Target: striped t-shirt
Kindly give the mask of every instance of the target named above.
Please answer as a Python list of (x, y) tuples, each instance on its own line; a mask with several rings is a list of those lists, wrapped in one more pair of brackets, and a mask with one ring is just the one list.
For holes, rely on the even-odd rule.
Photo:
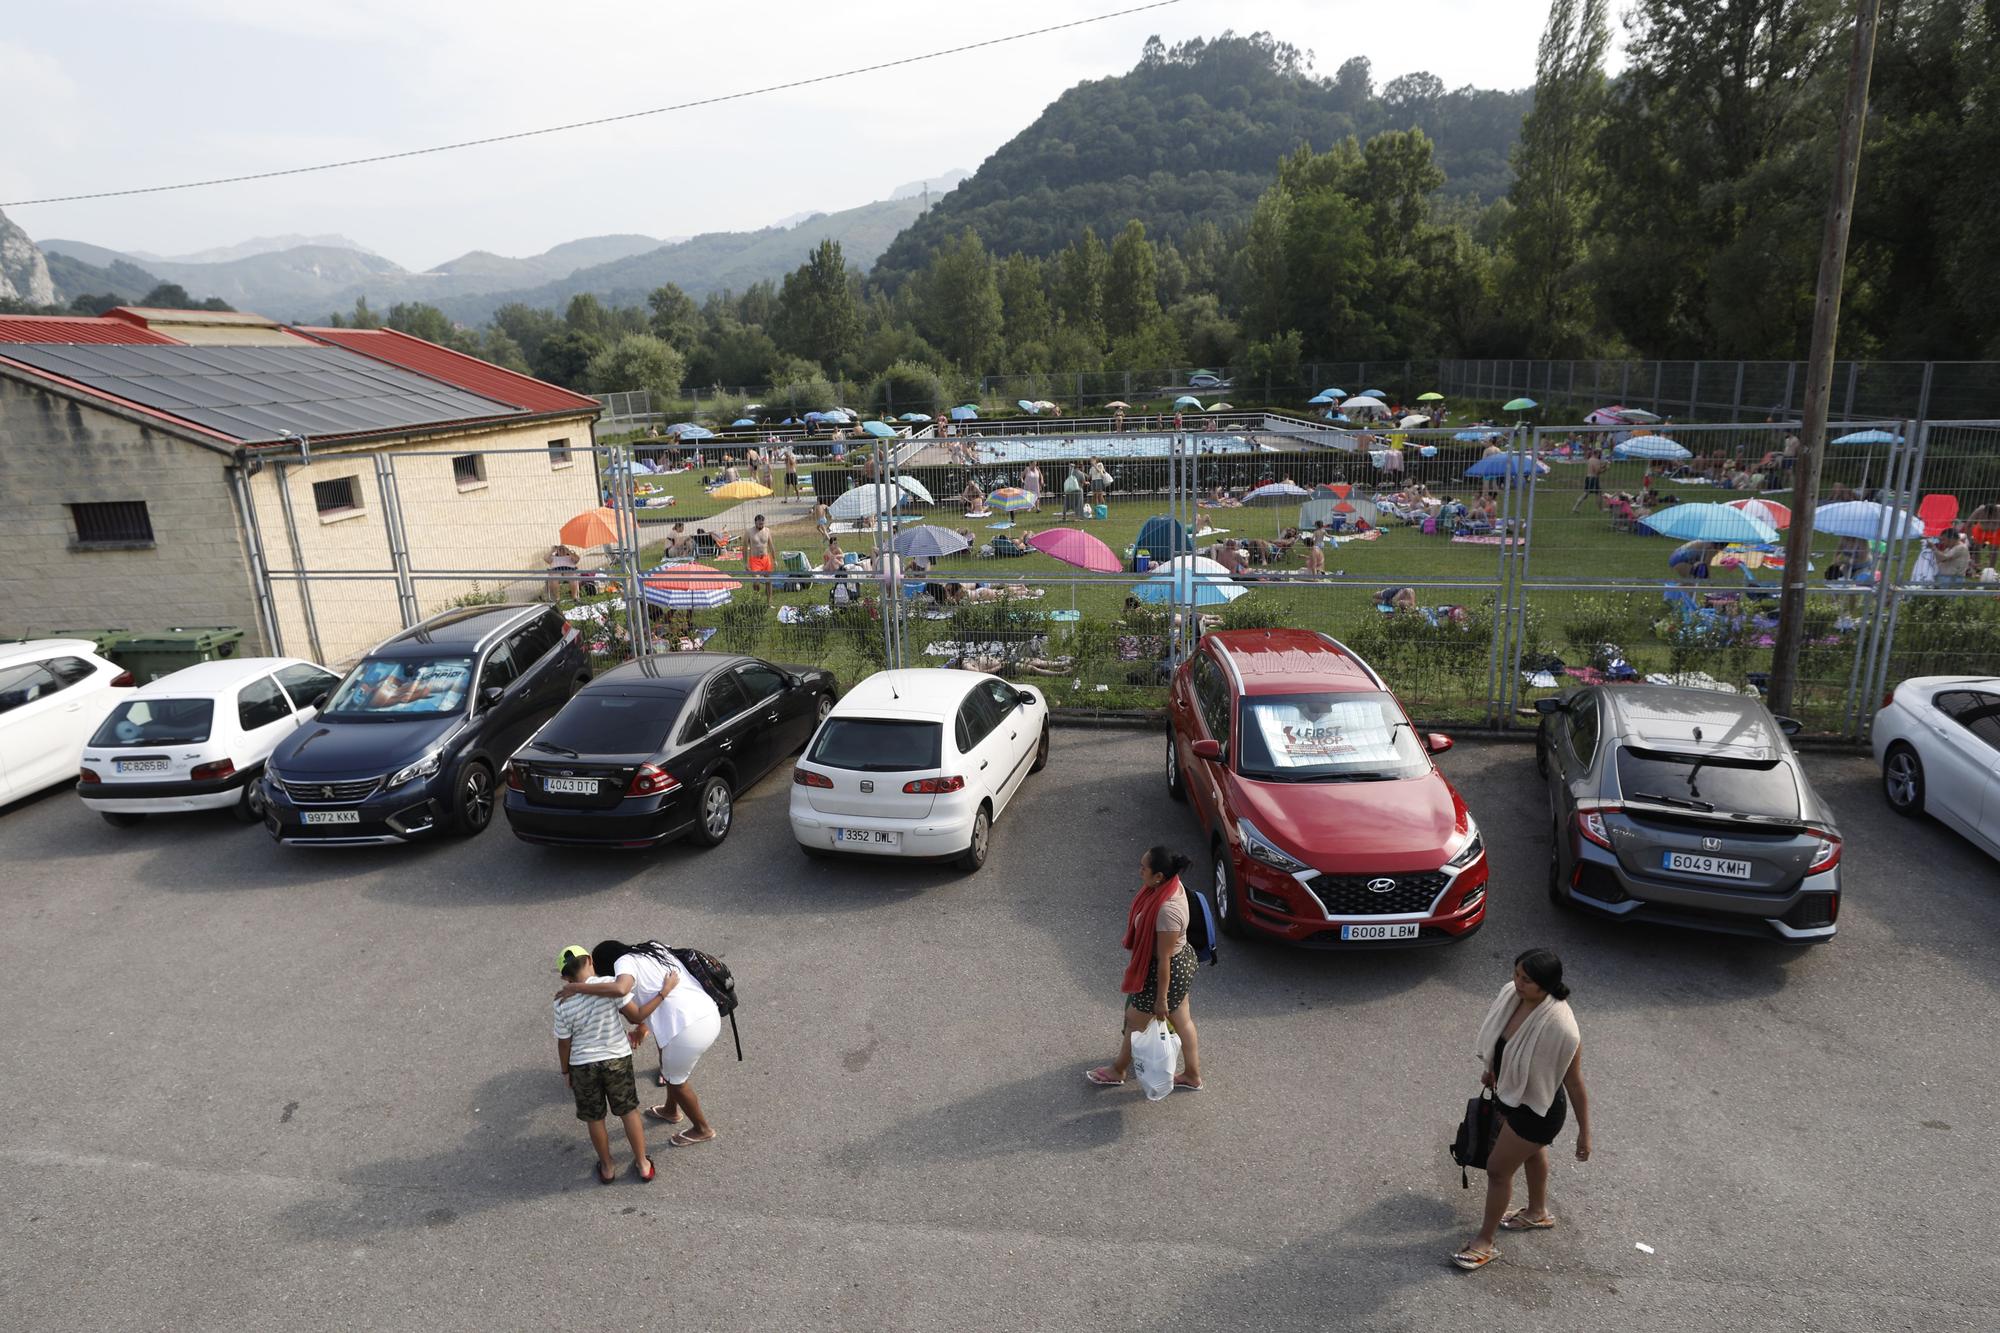
[(618, 1010), (625, 1001), (619, 997), (579, 994), (554, 1002), (554, 1036), (559, 1039), (571, 1039), (569, 1062), (574, 1067), (628, 1056), (632, 1052)]

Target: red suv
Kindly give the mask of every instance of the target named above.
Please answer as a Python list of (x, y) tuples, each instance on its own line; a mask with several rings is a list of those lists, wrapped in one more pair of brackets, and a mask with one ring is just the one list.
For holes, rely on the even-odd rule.
[(1479, 832), (1460, 795), (1430, 759), (1452, 743), (1442, 734), (1420, 737), (1381, 677), (1354, 653), (1327, 635), (1297, 629), (1210, 633), (1175, 673), (1170, 690), (1167, 783), (1174, 797), (1191, 801), (1211, 839), (1216, 905), (1225, 930), (1241, 934), (1248, 927), (1303, 946), (1334, 948), (1443, 943), (1467, 937), (1483, 923), (1489, 867)]

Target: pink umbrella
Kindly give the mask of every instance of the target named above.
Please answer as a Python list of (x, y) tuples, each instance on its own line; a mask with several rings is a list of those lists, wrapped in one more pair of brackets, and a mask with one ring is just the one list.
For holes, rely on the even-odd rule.
[(1064, 563), (1090, 572), (1116, 573), (1124, 570), (1121, 560), (1106, 544), (1091, 534), (1074, 528), (1058, 527), (1035, 533), (1026, 538), (1027, 545)]
[(1751, 498), (1728, 502), (1730, 506), (1768, 523), (1775, 529), (1782, 530), (1790, 526), (1792, 515), (1789, 507), (1777, 501), (1758, 498)]

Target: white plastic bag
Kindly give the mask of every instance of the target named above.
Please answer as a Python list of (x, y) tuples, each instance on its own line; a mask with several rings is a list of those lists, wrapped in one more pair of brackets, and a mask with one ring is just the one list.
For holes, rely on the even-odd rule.
[(1171, 1094), (1181, 1052), (1181, 1041), (1168, 1022), (1155, 1018), (1141, 1031), (1133, 1034), (1131, 1039), (1132, 1065), (1135, 1076), (1149, 1100), (1162, 1100)]

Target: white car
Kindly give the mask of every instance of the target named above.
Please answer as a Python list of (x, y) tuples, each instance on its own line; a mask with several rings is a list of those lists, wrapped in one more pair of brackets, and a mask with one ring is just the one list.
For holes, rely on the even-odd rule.
[(2000, 856), (2000, 678), (1960, 676), (1913, 677), (1900, 683), (1872, 723), (1872, 750), (1882, 767), (1885, 798), (1894, 811), (1911, 817), (1929, 812), (1993, 856)]
[(1049, 708), (1043, 696), (993, 676), (960, 670), (919, 669), (877, 673), (848, 692), (822, 721), (794, 771), (790, 816), (795, 838), (810, 856), (835, 851), (958, 861), (965, 869), (977, 870), (987, 857), (991, 827), (1030, 773), (1045, 766), (1049, 744)]
[(9, 801), (75, 778), (82, 747), (114, 702), (134, 683), (131, 673), (97, 655), (95, 643), (79, 639), (44, 639), (0, 644), (0, 802)]
[(340, 680), (322, 666), (297, 659), (266, 657), (204, 662), (170, 673), (134, 691), (113, 708), (84, 745), (76, 788), (85, 805), (116, 826), (134, 825), (150, 814), (231, 808), (244, 822), (260, 822), (264, 813), (259, 780), (269, 755), (281, 740), (315, 715), (316, 705)]

